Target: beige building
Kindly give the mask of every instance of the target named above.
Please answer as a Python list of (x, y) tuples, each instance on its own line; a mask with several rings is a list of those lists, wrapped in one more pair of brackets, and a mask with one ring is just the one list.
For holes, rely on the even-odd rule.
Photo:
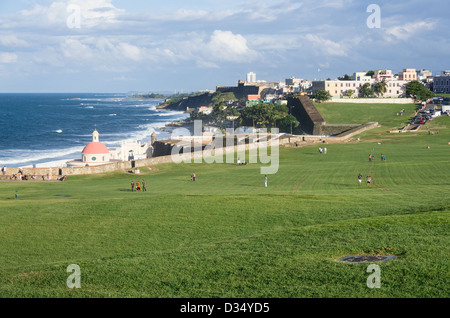
[(403, 69), (403, 71), (398, 74), (398, 78), (399, 80), (403, 80), (408, 82), (417, 80), (417, 74), (416, 69)]
[(356, 81), (369, 82), (373, 79), (372, 78), (371, 76), (366, 76), (367, 72), (356, 72), (353, 75), (353, 79)]
[(418, 71), (417, 72), (417, 76), (418, 80), (425, 80), (432, 79), (433, 74), (431, 73), (433, 72), (428, 70), (422, 69)]
[[(325, 90), (334, 98), (349, 97), (350, 89), (353, 93), (350, 97), (360, 97), (360, 90), (366, 83), (370, 84), (372, 89), (376, 81), (372, 79), (371, 81), (341, 81), (337, 80), (329, 81), (313, 81), (312, 92), (314, 95), (319, 90)], [(391, 97), (393, 98), (404, 97), (406, 93), (406, 85), (407, 81), (402, 81), (395, 79), (386, 80), (387, 87), (386, 88), (386, 93), (379, 97)]]
[(368, 81), (349, 81), (329, 80), (326, 81), (313, 81), (312, 86), (312, 93), (315, 94), (319, 90), (324, 90), (328, 92), (333, 98), (338, 98), (342, 96), (348, 96), (349, 90), (353, 91), (352, 97), (359, 97), (359, 92), (363, 85), (367, 83), (372, 84), (374, 80)]

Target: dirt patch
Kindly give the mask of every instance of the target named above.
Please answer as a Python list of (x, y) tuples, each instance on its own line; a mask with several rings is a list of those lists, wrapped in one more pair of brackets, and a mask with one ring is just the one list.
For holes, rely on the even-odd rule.
[(355, 263), (363, 263), (376, 262), (392, 260), (398, 257), (394, 255), (352, 255), (350, 256), (343, 257), (338, 259), (338, 261), (344, 262)]

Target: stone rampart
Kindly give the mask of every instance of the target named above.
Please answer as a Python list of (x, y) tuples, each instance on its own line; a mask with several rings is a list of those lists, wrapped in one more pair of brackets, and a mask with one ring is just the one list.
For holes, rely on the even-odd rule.
[[(99, 174), (116, 171), (130, 171), (135, 168), (143, 167), (147, 167), (160, 164), (175, 162), (170, 154), (165, 156), (155, 157), (146, 159), (142, 159), (131, 161), (125, 161), (115, 162), (103, 165), (82, 167), (48, 168), (25, 168), (21, 169), (8, 167), (6, 176), (0, 176), (0, 180), (8, 180), (14, 174), (18, 174), (20, 169), (23, 173), (21, 174), (30, 176), (35, 175), (39, 178), (48, 175), (53, 181), (59, 177), (64, 176)], [(352, 137), (365, 131), (375, 128), (379, 126), (377, 122), (372, 122), (357, 127), (335, 137), (323, 136), (313, 136), (309, 135), (301, 136), (282, 136), (278, 138), (278, 145), (284, 145), (297, 142), (301, 143), (304, 142), (308, 143), (327, 142), (336, 143), (348, 141)], [(272, 141), (270, 134), (266, 141), (259, 141), (251, 143), (243, 143), (243, 138), (239, 143), (232, 146), (217, 148), (219, 152), (224, 154), (232, 153), (236, 154), (241, 151), (247, 151), (270, 147), (272, 142), (276, 145), (276, 141)], [(214, 156), (215, 152), (203, 150), (184, 154), (184, 162), (192, 162), (197, 159)]]

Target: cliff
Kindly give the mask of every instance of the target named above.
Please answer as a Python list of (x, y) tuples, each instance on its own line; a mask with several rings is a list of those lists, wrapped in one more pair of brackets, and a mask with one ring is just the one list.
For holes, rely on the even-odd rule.
[(213, 106), (217, 103), (223, 101), (232, 101), (237, 100), (235, 94), (231, 93), (226, 93), (217, 92), (213, 93), (204, 93), (199, 95), (195, 95), (181, 98), (177, 98), (171, 99), (157, 106), (160, 110), (162, 108), (174, 110), (185, 111), (189, 108), (190, 109), (195, 109), (204, 106)]

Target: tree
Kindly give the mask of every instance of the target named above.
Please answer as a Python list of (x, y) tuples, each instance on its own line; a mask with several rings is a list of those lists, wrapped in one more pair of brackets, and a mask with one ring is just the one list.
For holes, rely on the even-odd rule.
[(435, 94), (418, 81), (411, 81), (406, 84), (406, 96), (409, 97), (413, 98), (420, 101), (425, 101), (435, 96)]
[(293, 115), (287, 115), (279, 121), (278, 126), (281, 132), (291, 132), (291, 128), (293, 130), (298, 127), (300, 123), (298, 121)]
[(373, 77), (375, 73), (375, 72), (371, 70), (372, 71), (368, 71), (365, 75), (365, 76), (369, 76)]
[(355, 92), (351, 89), (349, 89), (349, 91), (348, 89), (346, 93), (348, 97), (352, 97), (354, 93)]
[(345, 75), (338, 78), (338, 80), (352, 80), (352, 76), (350, 76), (346, 74)]
[(279, 127), (283, 131), (290, 132), (291, 122), (294, 128), (298, 126), (296, 118), (293, 116), (289, 115), (289, 110), (287, 106), (283, 105), (275, 105), (271, 103), (260, 103), (253, 106), (247, 107), (242, 110), (240, 116), (241, 114), (242, 123), (245, 125), (253, 125), (254, 122), (258, 127), (266, 128)]
[(316, 100), (320, 102), (324, 102), (332, 98), (331, 94), (328, 91), (319, 89), (314, 96)]
[(385, 80), (384, 79), (381, 81), (377, 82), (374, 86), (374, 91), (378, 96), (383, 95), (387, 92), (387, 84)]
[(373, 89), (371, 89), (371, 87), (370, 83), (365, 83), (361, 89), (360, 88), (360, 93), (362, 96), (363, 97), (370, 97), (374, 96), (375, 93)]

